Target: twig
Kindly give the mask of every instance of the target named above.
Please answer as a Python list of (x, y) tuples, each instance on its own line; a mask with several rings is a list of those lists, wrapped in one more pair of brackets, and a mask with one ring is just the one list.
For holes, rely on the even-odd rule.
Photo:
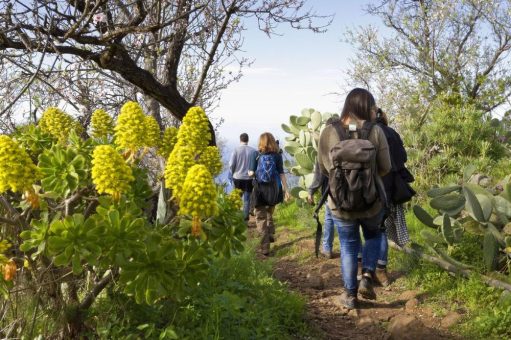
[(41, 68), (44, 58), (46, 54), (46, 51), (50, 38), (48, 34), (45, 44), (39, 63), (35, 72), (34, 72), (29, 80), (14, 99), (6, 106), (2, 112), (0, 112), (0, 116), (3, 116), (19, 99), (31, 85), (36, 78)]

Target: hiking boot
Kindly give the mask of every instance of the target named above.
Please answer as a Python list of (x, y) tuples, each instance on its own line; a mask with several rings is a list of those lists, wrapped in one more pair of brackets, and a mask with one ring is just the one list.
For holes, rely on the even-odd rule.
[(360, 261), (358, 261), (357, 278), (358, 281), (361, 281), (362, 279), (362, 262)]
[(386, 268), (376, 268), (375, 277), (375, 281), (383, 287), (385, 287), (389, 286), (390, 282), (390, 280), (387, 274)]
[(362, 276), (362, 280), (360, 282), (358, 291), (364, 299), (373, 300), (377, 299), (376, 298), (376, 294), (373, 288), (372, 278), (370, 273), (369, 272), (365, 272)]
[(275, 238), (274, 235), (270, 235), (269, 237), (269, 241), (270, 243), (274, 243), (275, 242)]
[(341, 305), (348, 309), (355, 309), (356, 307), (357, 299), (356, 295), (352, 295), (350, 294), (346, 291), (345, 290), (339, 298), (339, 301)]
[(323, 257), (327, 259), (331, 259), (333, 258), (333, 254), (332, 251), (323, 250), (323, 248), (320, 252), (322, 256)]

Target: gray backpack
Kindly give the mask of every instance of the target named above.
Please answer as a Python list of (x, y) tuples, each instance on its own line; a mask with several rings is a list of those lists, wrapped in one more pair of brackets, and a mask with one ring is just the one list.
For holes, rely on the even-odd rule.
[(332, 161), (333, 167), (329, 173), (329, 193), (336, 205), (337, 209), (348, 212), (355, 212), (367, 210), (379, 199), (379, 194), (378, 185), (376, 179), (376, 150), (374, 145), (368, 139), (371, 129), (376, 124), (366, 121), (361, 129), (357, 130), (358, 134), (358, 139), (351, 139), (349, 133), (338, 123), (332, 124), (339, 135), (340, 141), (331, 148), (329, 157)]

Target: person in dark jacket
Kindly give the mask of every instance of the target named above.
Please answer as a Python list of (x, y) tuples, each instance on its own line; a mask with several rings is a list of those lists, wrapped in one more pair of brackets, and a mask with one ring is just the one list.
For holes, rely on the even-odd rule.
[(414, 180), (412, 174), (406, 169), (405, 164), (407, 160), (407, 154), (400, 136), (395, 130), (388, 126), (388, 119), (385, 113), (379, 108), (376, 115), (376, 123), (383, 131), (387, 140), (389, 151), (391, 158), (391, 171), (386, 175), (382, 177), (388, 201), (388, 215), (384, 223), (385, 227), (384, 237), (381, 238), (381, 245), (380, 252), (375, 273), (376, 280), (383, 286), (388, 286), (390, 283), (386, 269), (388, 254), (388, 242), (387, 237), (400, 246), (403, 246), (410, 241), (407, 228), (403, 206), (402, 204), (397, 204), (392, 201), (395, 194), (394, 190), (395, 176), (400, 176), (404, 181), (409, 183)]

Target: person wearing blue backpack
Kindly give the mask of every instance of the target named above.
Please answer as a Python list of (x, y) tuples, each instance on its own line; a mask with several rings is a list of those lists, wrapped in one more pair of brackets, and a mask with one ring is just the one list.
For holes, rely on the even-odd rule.
[(249, 175), (254, 175), (254, 183), (253, 196), (257, 229), (261, 236), (261, 253), (265, 256), (269, 256), (270, 252), (270, 243), (274, 241), (275, 227), (273, 221), (273, 214), (276, 204), (281, 203), (285, 197), (286, 201), (289, 197), (286, 178), (284, 173), (282, 156), (279, 152), (279, 148), (272, 133), (264, 132), (260, 137), (258, 147), (258, 152), (253, 158), (250, 167)]

